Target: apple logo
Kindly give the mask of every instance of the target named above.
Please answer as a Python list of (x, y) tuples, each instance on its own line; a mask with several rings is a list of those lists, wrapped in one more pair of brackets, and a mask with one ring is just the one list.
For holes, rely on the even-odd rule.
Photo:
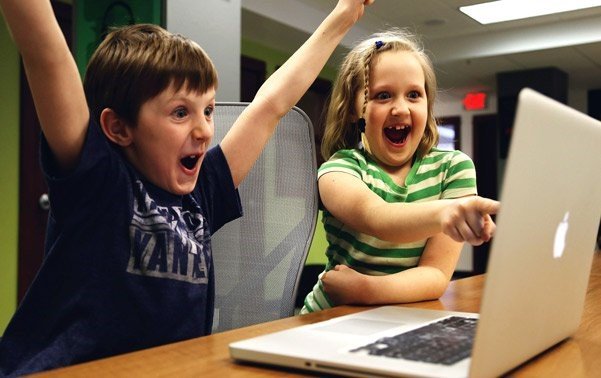
[(564, 214), (563, 220), (558, 224), (556, 231), (554, 240), (553, 255), (555, 259), (562, 257), (565, 248), (566, 240), (566, 236), (568, 229), (569, 225), (568, 221), (569, 215), (569, 211)]

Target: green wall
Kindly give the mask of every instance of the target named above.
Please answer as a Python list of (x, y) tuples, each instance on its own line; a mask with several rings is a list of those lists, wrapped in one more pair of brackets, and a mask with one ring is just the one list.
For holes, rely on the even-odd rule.
[[(289, 54), (268, 47), (242, 38), (241, 49), (241, 54), (266, 62), (267, 77), (275, 71), (276, 67), (282, 65), (288, 59)], [(318, 221), (312, 244), (310, 248), (306, 263), (307, 265), (312, 264), (318, 264), (322, 265), (326, 263), (325, 251), (327, 246), (325, 234), (321, 220), (321, 212), (320, 212)], [(333, 82), (336, 75), (336, 69), (326, 66), (319, 75), (321, 78), (329, 80)]]
[(19, 134), (19, 59), (17, 51), (11, 39), (4, 21), (0, 14), (0, 157), (0, 297), (0, 334), (4, 332), (6, 326), (16, 308), (17, 296), (17, 264), (18, 228)]
[[(274, 72), (276, 67), (281, 65), (289, 58), (290, 54), (274, 49), (246, 39), (242, 37), (241, 44), (241, 54), (266, 62), (267, 76)], [(332, 81), (333, 81), (336, 75), (337, 69), (327, 66), (320, 72), (319, 77)]]
[[(81, 0), (76, 2), (75, 7), (75, 35), (77, 40), (75, 46), (75, 55), (79, 71), (83, 78), (87, 63), (100, 42), (100, 37), (104, 26), (115, 26), (126, 25), (133, 21), (136, 23), (151, 23), (160, 25), (164, 24), (162, 17), (162, 0), (125, 0), (122, 2), (130, 8), (128, 9), (122, 6), (118, 6), (108, 9), (111, 4), (116, 2), (113, 0)], [(132, 15), (128, 14), (131, 9)]]
[(315, 231), (313, 240), (306, 261), (306, 265), (325, 265), (327, 261), (325, 254), (327, 244), (325, 232), (323, 225), (321, 221), (322, 217), (322, 212), (320, 211), (317, 225)]

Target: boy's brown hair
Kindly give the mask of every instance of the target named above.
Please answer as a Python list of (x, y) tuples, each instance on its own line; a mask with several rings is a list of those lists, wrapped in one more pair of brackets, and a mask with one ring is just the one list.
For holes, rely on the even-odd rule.
[(185, 85), (187, 90), (203, 93), (212, 87), (217, 87), (217, 72), (211, 60), (201, 47), (190, 39), (167, 31), (159, 26), (150, 24), (138, 24), (115, 29), (109, 33), (91, 57), (84, 80), (84, 89), (92, 117), (99, 122), (101, 112), (106, 108), (111, 108), (131, 126), (135, 127), (141, 105), (161, 93), (173, 83), (177, 91)]

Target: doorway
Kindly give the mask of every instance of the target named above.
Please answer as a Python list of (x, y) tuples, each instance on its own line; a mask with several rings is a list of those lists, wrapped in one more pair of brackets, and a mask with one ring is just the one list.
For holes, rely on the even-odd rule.
[[(18, 270), (17, 299), (20, 303), (32, 281), (35, 277), (43, 260), (44, 244), (48, 214), (47, 186), (43, 176), (39, 161), (40, 139), (41, 129), (31, 94), (24, 71), (21, 65), (20, 82), (20, 133), (19, 204), (18, 257)], [(56, 1), (51, 1), (52, 6), (60, 27), (70, 48), (72, 48), (72, 5)]]
[[(498, 161), (498, 119), (496, 114), (489, 114), (485, 115), (477, 115), (473, 117), (473, 158), (476, 169), (478, 194), (481, 196), (493, 199), (498, 199), (498, 193), (497, 167)], [(485, 273), (488, 261), (490, 247), (490, 243), (485, 243), (481, 245), (473, 247), (473, 273), (478, 274)]]

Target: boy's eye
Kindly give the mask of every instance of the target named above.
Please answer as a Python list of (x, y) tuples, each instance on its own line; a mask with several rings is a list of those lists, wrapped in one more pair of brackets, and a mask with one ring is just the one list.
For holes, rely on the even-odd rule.
[(184, 108), (178, 108), (172, 113), (174, 114), (176, 118), (183, 118), (187, 116), (188, 114), (187, 110)]
[(214, 109), (214, 107), (213, 106), (209, 106), (204, 109), (204, 115), (207, 117), (211, 117), (213, 113)]

